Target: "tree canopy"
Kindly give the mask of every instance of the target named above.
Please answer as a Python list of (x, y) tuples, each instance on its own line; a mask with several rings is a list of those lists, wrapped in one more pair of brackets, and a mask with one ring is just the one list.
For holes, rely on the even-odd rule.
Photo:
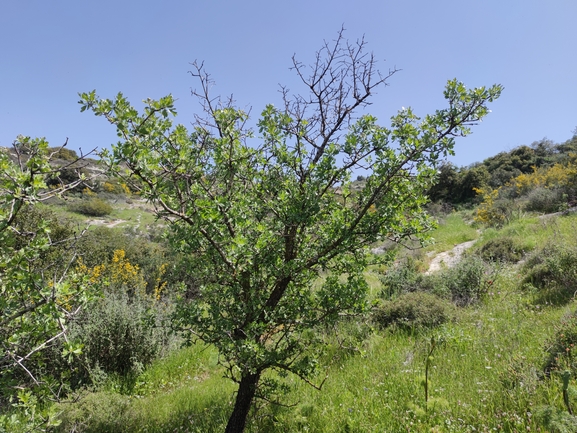
[[(390, 127), (380, 126), (375, 116), (356, 114), (395, 71), (380, 75), (373, 55), (367, 52), (364, 39), (350, 44), (340, 32), (334, 43), (327, 43), (318, 52), (310, 68), (293, 58), (293, 68), (308, 93), (295, 95), (282, 87), (283, 103), (280, 108), (268, 104), (262, 111), (255, 131), (248, 127), (249, 113), (235, 107), (233, 101), (214, 98), (209, 93), (212, 82), (202, 65), (196, 65), (193, 73), (201, 88), (195, 93), (205, 107), (190, 130), (172, 120), (176, 113), (172, 96), (147, 101), (143, 114), (138, 112), (120, 92), (114, 99), (100, 99), (94, 91), (81, 94), (82, 111), (89, 109), (116, 126), (120, 141), (103, 154), (116, 174), (123, 176), (155, 206), (158, 216), (169, 222), (173, 245), (188, 255), (188, 270), (200, 283), (198, 300), (180, 302), (176, 323), (189, 340), (198, 340), (216, 346), (229, 377), (239, 384), (236, 400), (226, 432), (242, 432), (254, 397), (271, 399), (280, 382), (274, 379), (291, 373), (313, 384), (322, 333), (343, 316), (364, 311), (367, 286), (362, 273), (372, 259), (368, 246), (386, 239), (399, 243), (411, 238), (423, 239), (434, 223), (425, 211), (426, 193), (436, 176), (440, 159), (452, 152), (454, 137), (468, 135), (470, 126), (480, 121), (488, 112), (487, 104), (501, 95), (501, 85), (469, 90), (457, 80), (448, 81), (444, 94), (449, 106), (421, 119), (409, 107), (392, 116)], [(368, 172), (363, 190), (351, 191), (351, 178), (359, 169)]]

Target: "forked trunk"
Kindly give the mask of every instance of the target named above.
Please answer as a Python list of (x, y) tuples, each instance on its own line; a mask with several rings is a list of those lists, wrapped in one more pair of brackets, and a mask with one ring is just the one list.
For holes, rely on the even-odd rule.
[(247, 418), (256, 390), (256, 386), (260, 377), (260, 373), (243, 375), (240, 382), (233, 411), (228, 421), (225, 433), (243, 433), (246, 424)]

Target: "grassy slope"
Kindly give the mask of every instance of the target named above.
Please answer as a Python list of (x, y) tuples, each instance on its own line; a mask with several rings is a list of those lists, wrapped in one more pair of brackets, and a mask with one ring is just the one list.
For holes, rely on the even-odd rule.
[[(543, 404), (554, 404), (563, 408), (559, 382), (540, 380), (538, 372), (543, 359), (543, 346), (559, 319), (574, 305), (556, 306), (534, 304), (534, 295), (520, 288), (521, 275), (517, 266), (502, 268), (483, 305), (462, 309), (458, 321), (428, 333), (412, 335), (379, 331), (371, 334), (356, 353), (345, 352), (334, 347), (330, 350), (339, 357), (324, 368), (329, 375), (321, 393), (297, 381), (290, 381), (293, 388), (285, 400), (296, 405), (291, 408), (265, 408), (256, 413), (248, 432), (392, 432), (545, 431), (537, 425), (533, 416), (535, 408)], [(122, 396), (110, 390), (90, 394), (80, 403), (63, 406), (63, 417), (92, 427), (81, 431), (172, 432), (180, 431), (197, 432), (222, 431), (231, 408), (234, 386), (223, 378), (213, 349), (198, 346), (177, 351), (150, 367), (140, 378), (132, 396)], [(544, 219), (530, 218), (517, 221), (500, 230), (488, 229), (479, 237), (479, 246), (490, 239), (505, 235), (515, 237), (527, 251), (545, 243), (573, 239), (577, 225), (577, 216)], [(438, 242), (432, 249), (441, 251), (479, 235), (455, 214), (450, 216), (434, 235)], [(423, 384), (425, 354), (432, 336), (445, 342), (435, 350), (430, 377), (430, 404), (425, 412)], [(369, 278), (377, 293), (379, 281), (374, 271)]]

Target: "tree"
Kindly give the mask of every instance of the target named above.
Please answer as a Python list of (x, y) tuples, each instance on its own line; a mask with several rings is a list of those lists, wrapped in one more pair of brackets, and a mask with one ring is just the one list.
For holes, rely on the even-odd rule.
[[(82, 111), (89, 109), (116, 126), (120, 140), (105, 156), (117, 175), (123, 175), (141, 189), (141, 194), (156, 206), (157, 214), (169, 221), (174, 245), (190, 256), (190, 271), (201, 281), (199, 299), (180, 303), (177, 324), (191, 338), (216, 346), (229, 377), (239, 385), (226, 432), (242, 432), (254, 397), (271, 398), (271, 393), (278, 385), (272, 372), (296, 375), (310, 383), (318, 359), (320, 331), (332, 325), (343, 315), (360, 313), (365, 307), (366, 283), (362, 273), (370, 260), (369, 245), (387, 238), (399, 243), (411, 237), (421, 238), (434, 224), (423, 209), (440, 157), (452, 152), (454, 137), (468, 134), (470, 126), (488, 114), (487, 103), (500, 96), (501, 86), (468, 90), (458, 80), (449, 80), (444, 94), (450, 106), (420, 120), (409, 107), (392, 117), (390, 128), (379, 126), (372, 115), (355, 116), (359, 109), (368, 105), (370, 97), (395, 71), (380, 75), (373, 55), (366, 52), (365, 40), (349, 43), (340, 32), (335, 42), (323, 44), (310, 70), (293, 57), (293, 68), (309, 93), (305, 96), (292, 94), (282, 87), (283, 107), (266, 106), (258, 122), (258, 145), (254, 131), (247, 127), (248, 113), (236, 108), (231, 99), (224, 101), (209, 94), (212, 81), (201, 65), (196, 65), (192, 75), (199, 80), (200, 92), (192, 92), (203, 102), (204, 114), (197, 117), (192, 130), (174, 124), (170, 117), (176, 114), (172, 96), (145, 101), (144, 113), (139, 114), (120, 92), (114, 100), (98, 98), (95, 91), (81, 94)], [(360, 168), (369, 171), (364, 189), (351, 193), (351, 173)]]
[(451, 162), (444, 162), (439, 165), (437, 180), (436, 181), (429, 190), (427, 194), (430, 200), (436, 202), (454, 203), (457, 195), (459, 175), (457, 168)]
[(497, 188), (508, 183), (512, 179), (523, 173), (527, 174), (532, 172), (534, 167), (538, 167), (551, 162), (553, 154), (547, 147), (546, 141), (530, 147), (523, 145), (518, 147), (508, 152), (502, 152), (484, 160), (482, 164), (487, 168), (490, 176), (488, 183), (492, 188)]
[(455, 193), (455, 199), (457, 203), (472, 202), (477, 195), (474, 189), (481, 189), (488, 185), (491, 177), (489, 172), (484, 165), (477, 163), (459, 172), (458, 187)]
[[(62, 234), (68, 230), (61, 226), (53, 233), (45, 215), (33, 210), (34, 205), (78, 186), (82, 179), (47, 189), (46, 180), (58, 175), (58, 170), (50, 165), (51, 159), (58, 150), (50, 149), (45, 139), (32, 139), (20, 136), (14, 143), (12, 151), (0, 147), (0, 390), (0, 406), (18, 392), (21, 402), (31, 405), (29, 389), (33, 388), (56, 398), (58, 390), (50, 385), (50, 378), (37, 374), (42, 352), (66, 335), (67, 322), (78, 310), (86, 298), (82, 279), (69, 271), (74, 258), (72, 245), (74, 238), (65, 239)], [(68, 254), (62, 254), (63, 248), (56, 257), (52, 253), (55, 247), (66, 243)], [(79, 349), (71, 344), (63, 347), (71, 353)], [(40, 416), (40, 420), (30, 419), (31, 424), (48, 422)], [(78, 157), (69, 164), (76, 163), (84, 157)], [(0, 430), (5, 421), (0, 415)]]

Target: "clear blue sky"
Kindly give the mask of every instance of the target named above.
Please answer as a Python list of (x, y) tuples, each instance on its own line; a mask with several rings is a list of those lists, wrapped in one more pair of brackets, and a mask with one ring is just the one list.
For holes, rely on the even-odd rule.
[(342, 25), (347, 29), (346, 36), (352, 40), (364, 35), (384, 72), (393, 67), (401, 69), (375, 97), (370, 111), (385, 125), (393, 114), (403, 106), (412, 106), (421, 116), (443, 106), (442, 92), (447, 79), (456, 77), (470, 87), (500, 83), (506, 87), (501, 99), (492, 105), (492, 114), (465, 139), (458, 141), (453, 162), (464, 166), (502, 151), (546, 137), (558, 143), (570, 138), (577, 124), (577, 27), (577, 1), (573, 0), (398, 0), (246, 1), (122, 0), (75, 1), (69, 0), (24, 0), (0, 2), (0, 146), (9, 146), (18, 134), (46, 137), (54, 147), (69, 138), (69, 148), (86, 150), (104, 147), (117, 140), (113, 126), (89, 113), (80, 113), (77, 93), (94, 89), (103, 97), (112, 97), (120, 90), (135, 104), (147, 97), (158, 98), (169, 93), (176, 95), (180, 123), (188, 124), (199, 107), (189, 92), (197, 84), (188, 73), (192, 61), (201, 59), (216, 81), (215, 93), (233, 95), (240, 106), (252, 106), (255, 115), (268, 103), (279, 103), (278, 83), (297, 89), (295, 76), (288, 70), (292, 54), (308, 63), (324, 39), (333, 39)]

